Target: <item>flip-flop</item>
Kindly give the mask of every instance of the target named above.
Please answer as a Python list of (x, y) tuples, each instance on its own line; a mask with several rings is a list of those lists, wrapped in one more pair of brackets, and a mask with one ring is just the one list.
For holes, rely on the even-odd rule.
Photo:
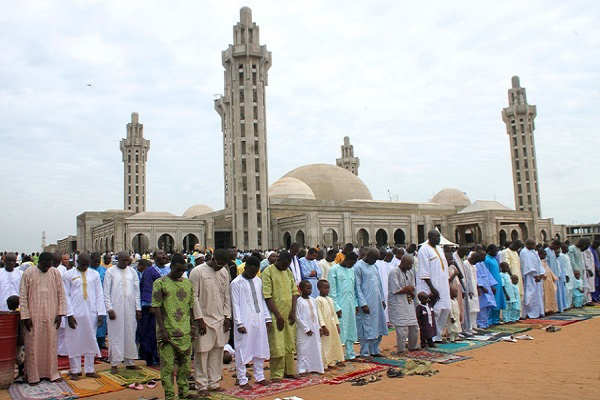
[(534, 340), (534, 338), (529, 335), (525, 334), (519, 336), (515, 336), (516, 339), (523, 340)]
[(148, 381), (146, 384), (146, 386), (150, 389), (152, 389), (156, 387), (157, 386), (157, 382), (156, 381), (152, 379), (153, 380)]
[(356, 381), (357, 382), (352, 383), (352, 386), (363, 386), (368, 384), (367, 380), (363, 379), (365, 378), (361, 378)]
[(144, 387), (140, 382), (136, 382), (129, 385), (127, 386), (131, 389), (139, 390), (143, 390), (144, 388)]

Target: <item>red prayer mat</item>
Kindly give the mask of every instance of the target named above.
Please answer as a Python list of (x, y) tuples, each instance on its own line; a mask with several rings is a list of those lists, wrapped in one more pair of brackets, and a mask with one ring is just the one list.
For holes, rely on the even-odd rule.
[(345, 362), (346, 366), (326, 371), (324, 375), (325, 381), (324, 383), (331, 384), (340, 384), (349, 381), (349, 380), (380, 372), (389, 368), (389, 365), (381, 365), (384, 363), (356, 362)]
[(282, 379), (282, 381), (278, 383), (272, 383), (268, 386), (264, 386), (251, 382), (252, 386), (251, 390), (244, 390), (237, 387), (226, 391), (227, 395), (236, 397), (247, 400), (252, 400), (273, 395), (278, 393), (291, 391), (306, 387), (323, 383), (325, 379), (322, 375), (312, 374), (296, 380), (288, 379)]

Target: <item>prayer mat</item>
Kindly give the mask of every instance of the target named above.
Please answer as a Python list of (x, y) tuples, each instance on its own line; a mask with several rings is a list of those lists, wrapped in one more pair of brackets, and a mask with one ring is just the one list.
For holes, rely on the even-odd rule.
[(589, 319), (592, 317), (588, 315), (587, 316), (583, 315), (578, 315), (558, 314), (555, 314), (544, 317), (544, 319), (551, 320), (575, 321), (577, 322)]
[(42, 381), (38, 384), (34, 386), (30, 386), (29, 384), (24, 384), (12, 383), (8, 390), (9, 394), (13, 400), (37, 400), (53, 398), (60, 399), (76, 399), (75, 394), (71, 387), (64, 380), (61, 382), (56, 382)]
[(63, 377), (79, 398), (84, 397), (93, 396), (101, 394), (119, 391), (126, 388), (103, 375), (100, 375), (100, 378), (93, 378), (81, 376), (79, 380), (75, 381), (68, 379), (68, 375), (64, 373)]
[(398, 356), (390, 357), (388, 358), (395, 359), (408, 359), (421, 360), (438, 363), (445, 364), (450, 364), (456, 362), (472, 358), (470, 357), (460, 355), (433, 351), (423, 350), (416, 350), (402, 356)]
[(494, 341), (468, 340), (470, 341), (462, 341), (443, 343), (436, 343), (435, 351), (438, 352), (449, 353), (453, 354), (454, 353), (465, 351), (489, 345), (494, 343)]
[(534, 326), (535, 327), (539, 327), (544, 328), (550, 325), (561, 326), (563, 326), (578, 322), (578, 320), (570, 321), (553, 320), (543, 319), (528, 319), (520, 321), (520, 323)]
[(118, 374), (114, 375), (110, 373), (110, 370), (98, 372), (101, 375), (115, 382), (120, 385), (125, 386), (136, 382), (145, 383), (152, 379), (156, 380), (160, 380), (160, 372), (145, 366), (140, 366), (141, 369), (135, 370), (126, 369), (125, 367), (118, 368)]
[(408, 360), (405, 366), (402, 370), (405, 376), (417, 375), (424, 376), (431, 376), (438, 373), (440, 371), (431, 369), (431, 362), (420, 360)]
[(380, 364), (388, 366), (397, 367), (401, 367), (402, 369), (405, 365), (407, 360), (405, 359), (394, 359), (382, 357), (375, 357), (370, 361), (373, 363)]
[(515, 334), (520, 333), (531, 330), (531, 326), (525, 326), (517, 324), (511, 324), (507, 325), (506, 324), (502, 325), (493, 325), (486, 329), (487, 332), (494, 332), (511, 334)]
[(208, 397), (198, 397), (199, 400), (242, 400), (241, 398), (233, 396), (223, 393), (215, 392), (211, 392)]
[(330, 384), (340, 384), (348, 381), (354, 379), (368, 375), (380, 372), (387, 369), (387, 365), (381, 365), (384, 363), (370, 362), (349, 362), (345, 361), (346, 367), (338, 367), (333, 370), (327, 370), (324, 374), (325, 383)]
[[(64, 356), (58, 356), (58, 370), (61, 371), (65, 370), (69, 370), (70, 368), (69, 358)], [(103, 360), (103, 358), (108, 357), (108, 353), (107, 350), (103, 349), (101, 351), (102, 355), (102, 357), (98, 358), (97, 356), (94, 361), (94, 364), (100, 364)], [(83, 365), (83, 355), (82, 357), (82, 367)]]
[(560, 314), (558, 315), (573, 315), (594, 316), (600, 316), (600, 307), (586, 307), (584, 308), (579, 308), (571, 309)]
[[(277, 393), (297, 390), (301, 388), (324, 383), (324, 377), (321, 375), (311, 374), (296, 380), (288, 379), (283, 379), (278, 383), (272, 383), (268, 386), (264, 386), (257, 384), (252, 384), (252, 388), (250, 390), (246, 390), (236, 387), (225, 392), (227, 395), (247, 400), (252, 400), (268, 396), (272, 396)], [(210, 397), (212, 398), (212, 393)]]

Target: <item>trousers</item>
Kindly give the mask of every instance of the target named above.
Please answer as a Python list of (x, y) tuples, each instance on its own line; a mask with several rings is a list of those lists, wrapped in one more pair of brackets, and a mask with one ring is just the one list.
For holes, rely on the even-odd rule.
[(189, 387), (188, 380), (191, 370), (191, 361), (189, 352), (180, 352), (171, 343), (161, 343), (159, 346), (161, 382), (165, 393), (165, 400), (175, 400), (176, 398), (174, 387), (174, 366), (177, 365), (177, 382), (179, 398), (183, 398), (189, 394)]
[(418, 341), (419, 335), (418, 325), (413, 325), (411, 326), (395, 326), (397, 342), (397, 352), (401, 353), (405, 351), (405, 345), (408, 337), (408, 350), (416, 350)]
[(359, 339), (360, 345), (360, 354), (362, 357), (366, 357), (377, 354), (381, 354), (379, 347), (382, 340), (382, 336), (381, 335), (374, 339)]
[(218, 383), (221, 379), (221, 372), (223, 361), (223, 357), (224, 347), (213, 347), (210, 351), (204, 352), (196, 352), (194, 359), (194, 378), (197, 384), (197, 390), (215, 389), (219, 387)]

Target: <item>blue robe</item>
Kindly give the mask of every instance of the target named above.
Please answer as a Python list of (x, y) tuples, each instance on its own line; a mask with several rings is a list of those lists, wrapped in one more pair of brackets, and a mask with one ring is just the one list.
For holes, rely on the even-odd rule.
[(340, 265), (334, 264), (329, 271), (328, 276), (328, 280), (330, 284), (330, 291), (329, 295), (333, 300), (336, 312), (341, 311), (343, 316), (339, 317), (340, 337), (341, 343), (345, 345), (345, 359), (353, 359), (356, 355), (353, 349), (353, 343), (358, 339), (357, 335), (356, 312), (357, 303), (355, 287), (355, 274), (353, 268), (347, 268)]
[(497, 285), (498, 283), (488, 269), (484, 262), (479, 262), (476, 264), (477, 280), (477, 287), (487, 289), (487, 294), (482, 290), (479, 296), (479, 300), (480, 310), (477, 317), (477, 325), (481, 328), (487, 328), (489, 325), (489, 316), (490, 312), (496, 305), (496, 300), (491, 287)]
[(164, 266), (163, 268), (153, 265), (145, 270), (142, 275), (142, 279), (140, 283), (142, 313), (142, 317), (138, 322), (136, 333), (140, 345), (139, 350), (139, 358), (145, 360), (147, 365), (151, 365), (158, 364), (160, 360), (158, 354), (156, 334), (156, 321), (154, 313), (150, 313), (152, 298), (153, 284), (155, 280), (163, 276), (168, 275), (170, 271), (170, 267)]
[[(312, 291), (310, 297), (315, 298), (319, 295), (319, 291), (317, 287), (318, 280), (321, 279), (322, 271), (318, 264), (316, 260), (309, 260), (304, 257), (302, 257), (299, 261), (300, 268), (301, 272), (302, 280), (306, 280), (310, 282), (312, 286)], [(316, 271), (316, 276), (312, 277), (310, 275), (312, 271)]]
[[(388, 333), (386, 320), (383, 305), (384, 298), (383, 291), (378, 271), (374, 264), (370, 265), (360, 259), (353, 268), (355, 275), (355, 287), (358, 306), (359, 310), (356, 316), (357, 328), (357, 335), (359, 339), (375, 339)], [(370, 314), (365, 314), (361, 307), (368, 305)]]
[(556, 284), (557, 289), (556, 296), (557, 300), (558, 312), (562, 313), (566, 307), (566, 290), (565, 286), (566, 282), (565, 278), (566, 274), (566, 270), (560, 264), (554, 250), (546, 247), (545, 251), (547, 255), (546, 260), (547, 264), (555, 275), (559, 278)]
[(598, 251), (592, 247), (590, 247), (590, 251), (591, 251), (594, 258), (595, 269), (594, 273), (595, 277), (594, 283), (595, 281), (595, 286), (594, 290), (592, 294), (592, 301), (596, 302), (600, 302), (600, 274), (598, 273), (600, 270), (600, 259)]
[(520, 261), (523, 279), (524, 291), (524, 300), (522, 310), (522, 317), (537, 318), (545, 316), (544, 305), (544, 300), (543, 281), (535, 282), (534, 275), (545, 275), (545, 270), (536, 251), (525, 248), (520, 251)]
[(506, 308), (506, 301), (505, 296), (503, 292), (503, 284), (500, 272), (499, 264), (496, 258), (489, 255), (487, 255), (484, 262), (486, 266), (494, 278), (497, 283), (494, 286), (496, 290), (495, 296), (496, 306), (491, 310), (489, 324), (497, 324), (501, 321), (499, 320), (500, 314), (500, 310)]

